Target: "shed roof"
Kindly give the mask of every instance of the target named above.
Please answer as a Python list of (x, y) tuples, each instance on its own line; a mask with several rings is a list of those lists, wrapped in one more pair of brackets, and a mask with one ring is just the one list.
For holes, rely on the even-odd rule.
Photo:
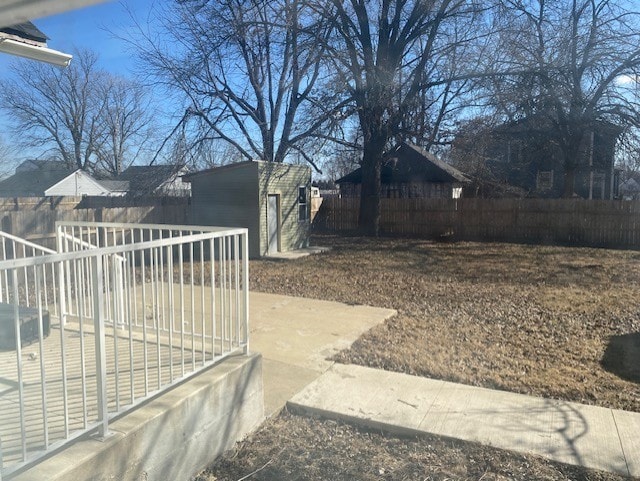
[(284, 168), (289, 169), (293, 167), (296, 168), (310, 168), (306, 165), (300, 165), (276, 162), (270, 162), (259, 160), (250, 160), (248, 161), (238, 162), (211, 168), (183, 175), (182, 178), (184, 182), (191, 182), (196, 178), (203, 176), (225, 172), (231, 170), (253, 166), (266, 166), (276, 168)]
[[(381, 184), (387, 184), (417, 182), (448, 183), (470, 183), (470, 178), (458, 170), (418, 146), (404, 142), (385, 156), (381, 171)], [(349, 183), (360, 184), (362, 180), (362, 172), (360, 168), (337, 180), (336, 183)]]
[(256, 165), (256, 162), (261, 162), (259, 161), (250, 160), (248, 161), (238, 162), (216, 167), (214, 167), (195, 172), (189, 173), (182, 176), (183, 182), (191, 182), (195, 178), (210, 174), (239, 168), (243, 168), (249, 165)]

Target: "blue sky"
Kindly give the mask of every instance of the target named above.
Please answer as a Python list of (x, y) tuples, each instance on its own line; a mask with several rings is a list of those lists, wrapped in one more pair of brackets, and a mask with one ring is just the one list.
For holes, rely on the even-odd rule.
[[(110, 72), (127, 75), (133, 66), (134, 59), (125, 42), (115, 37), (114, 34), (125, 33), (131, 24), (127, 8), (137, 16), (144, 18), (152, 8), (153, 1), (126, 0), (108, 2), (48, 17), (33, 20), (34, 24), (49, 37), (48, 44), (49, 48), (69, 53), (78, 48), (88, 48), (98, 53), (101, 67)], [(6, 68), (13, 58), (7, 55), (0, 55), (0, 72), (5, 72)]]
[[(106, 71), (124, 76), (133, 76), (136, 59), (128, 44), (116, 36), (126, 34), (132, 24), (127, 8), (140, 20), (145, 20), (153, 8), (154, 0), (124, 0), (108, 2), (48, 17), (34, 19), (33, 23), (49, 37), (48, 47), (71, 54), (77, 48), (87, 48), (97, 53), (99, 58), (99, 66)], [(16, 61), (16, 57), (0, 53), (0, 83), (10, 76), (9, 65)], [(0, 111), (0, 140), (9, 141), (8, 136), (3, 134), (7, 121), (6, 116)], [(22, 152), (22, 156), (29, 156), (28, 152)]]

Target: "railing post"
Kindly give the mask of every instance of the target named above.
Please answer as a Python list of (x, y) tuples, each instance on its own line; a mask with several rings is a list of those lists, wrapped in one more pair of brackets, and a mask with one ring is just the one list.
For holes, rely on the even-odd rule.
[(100, 437), (106, 437), (108, 434), (108, 411), (106, 377), (106, 351), (104, 317), (104, 292), (103, 269), (103, 256), (99, 254), (92, 258), (93, 270), (94, 326), (95, 352), (96, 360), (96, 380), (99, 428), (98, 433)]
[[(66, 304), (65, 281), (65, 277), (64, 273), (65, 267), (65, 262), (59, 262), (58, 276), (59, 308), (60, 309), (59, 316), (61, 329), (65, 327), (67, 319)], [(58, 224), (56, 226), (56, 249), (58, 253), (63, 253), (62, 236), (62, 226)]]
[(242, 245), (243, 275), (242, 273), (243, 299), (244, 325), (244, 343), (245, 341), (244, 353), (249, 355), (249, 261), (248, 232), (245, 231), (242, 236)]

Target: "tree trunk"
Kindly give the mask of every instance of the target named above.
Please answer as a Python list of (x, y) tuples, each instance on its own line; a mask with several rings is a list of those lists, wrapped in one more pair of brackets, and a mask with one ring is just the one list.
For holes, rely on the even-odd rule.
[[(381, 138), (377, 138), (365, 143), (361, 168), (362, 175), (360, 199), (359, 229), (362, 234), (377, 237), (379, 234), (380, 212), (380, 191), (381, 169), (384, 151), (385, 139)], [(378, 137), (385, 137), (381, 135)]]

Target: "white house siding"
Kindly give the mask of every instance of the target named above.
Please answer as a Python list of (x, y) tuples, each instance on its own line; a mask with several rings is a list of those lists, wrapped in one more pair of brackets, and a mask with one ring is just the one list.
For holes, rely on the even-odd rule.
[(186, 169), (180, 169), (172, 178), (165, 182), (156, 189), (155, 193), (160, 195), (175, 196), (187, 196), (191, 195), (191, 183), (182, 181), (182, 176), (188, 173)]
[(82, 171), (77, 170), (45, 191), (45, 196), (104, 196), (111, 195), (111, 193), (86, 173)]

